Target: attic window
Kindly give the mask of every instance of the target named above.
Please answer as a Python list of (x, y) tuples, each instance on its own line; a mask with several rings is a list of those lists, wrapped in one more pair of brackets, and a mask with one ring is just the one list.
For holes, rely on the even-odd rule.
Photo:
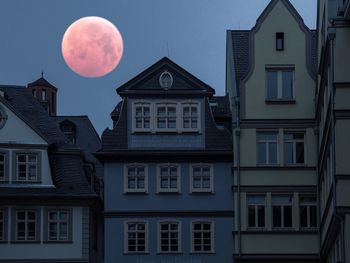
[(284, 33), (282, 32), (277, 32), (276, 35), (276, 50), (279, 51), (283, 51), (284, 49)]
[(60, 124), (61, 131), (62, 131), (68, 140), (70, 142), (74, 144), (75, 144), (76, 140), (76, 136), (75, 125), (73, 123), (69, 122), (65, 122)]
[(173, 82), (173, 78), (170, 72), (166, 71), (165, 71), (160, 75), (159, 80), (159, 82), (161, 87), (167, 90), (168, 89), (172, 86)]

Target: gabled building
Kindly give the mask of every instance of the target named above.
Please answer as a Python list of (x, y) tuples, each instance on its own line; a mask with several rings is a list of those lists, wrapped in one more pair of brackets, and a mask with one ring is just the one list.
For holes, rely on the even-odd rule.
[(320, 0), (318, 4), (317, 22), (318, 44), (318, 75), (316, 99), (316, 116), (318, 128), (318, 190), (320, 198), (320, 253), (325, 262), (331, 263), (342, 262), (350, 262), (350, 196), (349, 192), (350, 186), (350, 94), (350, 52), (349, 48), (350, 40), (350, 2), (345, 0), (336, 1)]
[(163, 58), (128, 82), (117, 89), (117, 93), (121, 96), (122, 100), (111, 114), (115, 126), (102, 132), (102, 149), (96, 154), (104, 164), (105, 205), (104, 209), (105, 221), (105, 263), (118, 262), (232, 262), (233, 238), (229, 233), (232, 229), (234, 216), (232, 188), (233, 178), (231, 170), (232, 164), (232, 137), (230, 131), (225, 127), (230, 126), (230, 110), (227, 98), (213, 96), (216, 91), (167, 58)]
[(102, 204), (100, 197), (88, 179), (81, 150), (77, 146), (70, 143), (53, 120), (49, 116), (48, 109), (56, 111), (45, 103), (46, 109), (34, 98), (31, 91), (25, 87), (15, 86), (0, 86), (0, 262), (66, 262), (102, 262), (101, 238), (97, 237), (98, 229), (95, 215), (100, 215)]
[(315, 98), (317, 74), (316, 65), (316, 32), (307, 28), (299, 14), (288, 0), (272, 0), (258, 18), (255, 26), (250, 30), (228, 30), (227, 35), (227, 89), (234, 112), (234, 175), (235, 225), (233, 234), (235, 242), (234, 258), (238, 262), (258, 262), (262, 261), (291, 262), (319, 262), (319, 231), (320, 221), (318, 216), (317, 133), (315, 118)]

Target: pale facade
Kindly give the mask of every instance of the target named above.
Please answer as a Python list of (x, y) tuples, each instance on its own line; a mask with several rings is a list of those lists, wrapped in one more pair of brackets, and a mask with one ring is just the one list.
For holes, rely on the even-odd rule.
[(314, 100), (316, 85), (316, 68), (315, 57), (316, 51), (315, 32), (308, 29), (297, 12), (289, 2), (284, 0), (272, 0), (258, 19), (254, 28), (248, 31), (238, 30), (228, 31), (227, 48), (227, 91), (230, 96), (235, 117), (234, 128), (234, 184), (235, 220), (234, 238), (235, 242), (234, 257), (236, 261), (245, 261), (258, 262), (262, 260), (272, 260), (294, 262), (317, 262), (319, 258), (317, 178), (317, 138), (315, 130), (315, 111)]

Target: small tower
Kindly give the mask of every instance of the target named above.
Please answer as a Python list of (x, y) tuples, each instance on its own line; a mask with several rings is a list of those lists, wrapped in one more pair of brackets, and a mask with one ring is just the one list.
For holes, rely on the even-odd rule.
[(56, 116), (57, 112), (57, 106), (56, 108), (57, 102), (56, 98), (57, 94), (57, 88), (51, 84), (43, 77), (43, 73), (41, 73), (42, 77), (33, 82), (28, 84), (27, 87), (32, 93), (33, 95), (43, 106), (46, 109), (50, 116)]

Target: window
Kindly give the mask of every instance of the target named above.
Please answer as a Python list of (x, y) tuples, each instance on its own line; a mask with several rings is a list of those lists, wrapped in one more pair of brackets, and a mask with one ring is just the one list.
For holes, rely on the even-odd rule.
[(192, 252), (195, 253), (213, 253), (214, 251), (214, 227), (213, 222), (209, 222), (203, 221), (205, 222), (192, 222)]
[(125, 227), (125, 252), (128, 253), (147, 253), (148, 251), (148, 227), (146, 222), (126, 222)]
[(290, 196), (273, 196), (272, 198), (273, 226), (275, 228), (291, 228), (292, 226), (292, 197)]
[(176, 110), (176, 104), (157, 104), (156, 111), (156, 128), (160, 130), (165, 129), (172, 130), (176, 130), (177, 126), (176, 121), (177, 117)]
[(294, 95), (293, 94), (294, 71), (294, 69), (283, 69), (279, 70), (273, 69), (266, 69), (267, 87), (267, 100), (274, 100), (278, 99), (283, 100), (292, 100)]
[(44, 102), (46, 99), (46, 91), (47, 90), (43, 89), (42, 90), (41, 96), (42, 94), (41, 98)]
[(47, 227), (48, 227), (47, 236), (47, 240), (50, 241), (68, 241), (70, 240), (71, 230), (71, 214), (70, 210), (65, 209), (63, 210), (55, 210), (57, 209), (52, 210), (50, 209), (47, 213), (47, 218), (48, 222)]
[(5, 211), (4, 209), (0, 209), (0, 242), (3, 241), (5, 241)]
[(37, 97), (36, 92), (36, 90), (34, 89), (32, 89), (32, 93), (33, 97), (37, 98), (35, 97)]
[(276, 50), (279, 51), (283, 51), (284, 49), (284, 33), (282, 32), (277, 32), (276, 35)]
[(39, 181), (40, 162), (39, 158), (39, 154), (35, 153), (17, 153), (16, 156), (16, 177), (17, 181), (24, 182), (34, 182)]
[(199, 108), (197, 103), (183, 103), (182, 106), (182, 115), (183, 121), (182, 126), (183, 130), (192, 130), (197, 131), (199, 128)]
[(125, 192), (147, 192), (147, 183), (148, 185), (147, 178), (147, 170), (145, 165), (141, 164), (140, 165), (136, 164), (134, 165), (130, 165), (126, 166), (125, 173), (125, 184), (124, 186)]
[(284, 134), (284, 160), (286, 164), (304, 164), (304, 134), (303, 132), (287, 132), (285, 133)]
[(5, 158), (6, 158), (5, 154), (0, 152), (0, 181), (5, 181)]
[(158, 173), (157, 188), (158, 192), (180, 192), (180, 177), (179, 170), (180, 170), (178, 165), (173, 165), (170, 164), (166, 165), (159, 165), (158, 168)]
[(212, 165), (202, 164), (196, 164), (191, 166), (190, 186), (191, 192), (212, 192), (214, 191), (213, 180), (213, 170)]
[(73, 123), (69, 121), (63, 121), (60, 126), (62, 131), (68, 140), (70, 142), (74, 144), (76, 143), (76, 131), (74, 123)]
[(302, 196), (304, 197), (300, 197), (300, 227), (305, 228), (316, 228), (317, 226), (317, 210), (316, 197), (312, 196)]
[(143, 130), (147, 131), (150, 130), (151, 126), (151, 118), (150, 103), (135, 103), (134, 106), (134, 130), (143, 131)]
[(257, 132), (257, 163), (260, 165), (276, 165), (278, 162), (278, 132)]
[(178, 222), (160, 222), (158, 225), (158, 236), (159, 244), (158, 249), (160, 253), (177, 253), (181, 251), (180, 244), (181, 237), (180, 234), (181, 232), (180, 227), (180, 223)]
[(16, 222), (15, 223), (15, 240), (18, 241), (37, 241), (38, 239), (38, 232), (39, 228), (38, 223), (38, 214), (37, 210), (17, 210), (15, 214), (15, 218)]
[(258, 228), (265, 227), (265, 196), (249, 196), (247, 197), (248, 209), (248, 227), (253, 228)]

